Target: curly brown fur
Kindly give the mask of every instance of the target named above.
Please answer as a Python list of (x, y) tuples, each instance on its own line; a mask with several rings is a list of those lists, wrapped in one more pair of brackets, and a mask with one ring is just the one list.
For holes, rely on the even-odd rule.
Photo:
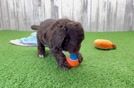
[(84, 37), (84, 33), (82, 25), (78, 22), (73, 21), (68, 19), (61, 19), (57, 20), (53, 19), (49, 19), (47, 20), (46, 20), (42, 22), (41, 22), (39, 26), (37, 25), (33, 25), (30, 27), (34, 30), (38, 30), (37, 33), (38, 50), (38, 54), (40, 57), (44, 57), (45, 55), (45, 46), (48, 46), (53, 54), (56, 58), (56, 60), (58, 64), (61, 68), (68, 69), (67, 63), (65, 58), (66, 58), (62, 51), (68, 51), (70, 53), (77, 53), (77, 54), (79, 58), (80, 63), (82, 62), (83, 58), (79, 51), (81, 46), (81, 42), (83, 41)]

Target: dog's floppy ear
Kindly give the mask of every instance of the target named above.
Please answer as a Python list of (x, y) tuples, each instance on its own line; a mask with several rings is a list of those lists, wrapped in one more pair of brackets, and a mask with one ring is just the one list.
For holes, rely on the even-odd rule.
[(60, 48), (61, 47), (65, 37), (66, 37), (66, 31), (65, 24), (62, 24), (57, 22), (56, 24), (55, 22), (53, 29), (52, 29), (54, 33), (53, 34), (51, 41), (53, 49), (54, 48)]

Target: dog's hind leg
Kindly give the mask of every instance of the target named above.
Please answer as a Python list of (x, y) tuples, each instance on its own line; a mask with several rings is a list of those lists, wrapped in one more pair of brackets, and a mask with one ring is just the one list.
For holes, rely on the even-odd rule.
[(38, 51), (38, 56), (42, 58), (45, 57), (46, 52), (45, 51), (45, 47), (39, 40), (37, 36), (37, 40), (38, 46), (37, 45)]

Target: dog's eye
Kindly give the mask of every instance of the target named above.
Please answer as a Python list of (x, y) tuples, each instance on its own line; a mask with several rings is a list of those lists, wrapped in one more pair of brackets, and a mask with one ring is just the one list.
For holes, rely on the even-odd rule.
[(58, 26), (61, 28), (64, 26), (62, 25)]

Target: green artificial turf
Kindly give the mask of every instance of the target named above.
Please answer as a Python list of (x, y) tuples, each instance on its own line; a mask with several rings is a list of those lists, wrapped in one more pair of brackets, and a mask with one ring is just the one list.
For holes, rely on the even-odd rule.
[[(31, 32), (6, 31), (0, 31), (0, 88), (134, 88), (134, 32), (116, 32), (94, 33), (85, 33), (85, 39), (82, 44), (81, 53), (83, 54), (84, 60), (82, 64), (78, 67), (72, 69), (68, 71), (64, 71), (58, 68), (55, 60), (51, 53), (47, 49), (48, 55), (48, 56), (43, 59), (38, 58), (36, 53), (37, 53), (36, 47), (27, 47), (17, 46), (9, 44), (9, 40), (23, 37), (28, 36)], [(107, 51), (95, 49), (93, 45), (93, 41), (98, 38), (101, 38), (108, 39), (112, 41), (117, 45), (117, 49), (115, 50), (111, 50)]]

